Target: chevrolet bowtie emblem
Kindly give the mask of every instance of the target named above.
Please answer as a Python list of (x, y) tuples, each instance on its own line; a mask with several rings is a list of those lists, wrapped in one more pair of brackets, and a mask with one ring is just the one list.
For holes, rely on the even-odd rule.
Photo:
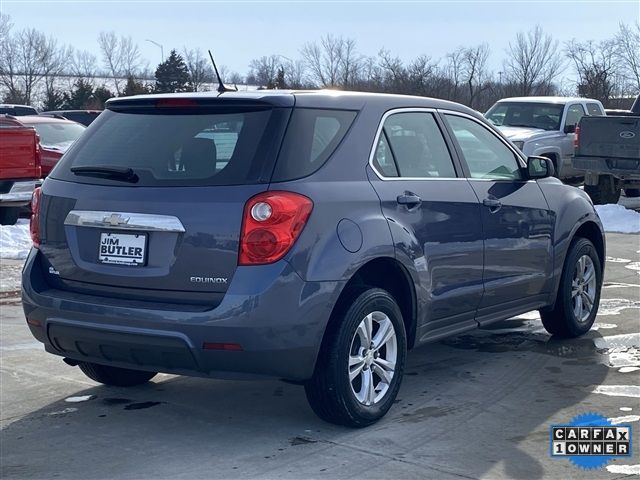
[(112, 213), (110, 216), (106, 216), (103, 218), (103, 222), (107, 223), (114, 227), (119, 225), (123, 225), (128, 223), (130, 219), (129, 217), (124, 217), (121, 215), (116, 213)]

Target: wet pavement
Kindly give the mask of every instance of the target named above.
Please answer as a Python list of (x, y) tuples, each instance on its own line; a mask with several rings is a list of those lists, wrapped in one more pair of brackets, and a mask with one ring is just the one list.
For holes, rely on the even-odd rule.
[[(211, 380), (161, 375), (145, 386), (128, 389), (98, 386), (55, 356), (45, 354), (27, 330), (16, 295), (0, 296), (1, 321), (0, 344), (0, 467), (1, 478), (342, 478), (400, 479), (507, 478), (526, 479), (549, 478), (631, 478), (626, 474), (640, 469), (640, 315), (640, 235), (607, 234), (608, 257), (601, 310), (593, 330), (581, 338), (567, 341), (549, 337), (534, 312), (411, 351), (406, 375), (395, 406), (383, 421), (367, 429), (353, 430), (328, 425), (316, 418), (308, 407), (301, 387), (274, 380), (247, 382)], [(634, 428), (633, 458), (611, 462), (607, 468), (585, 472), (568, 461), (549, 457), (549, 427), (587, 412), (597, 412), (617, 422), (630, 422)]]

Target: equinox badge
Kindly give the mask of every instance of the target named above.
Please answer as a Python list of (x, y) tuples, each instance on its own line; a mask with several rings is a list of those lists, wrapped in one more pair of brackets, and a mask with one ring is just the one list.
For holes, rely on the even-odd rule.
[(218, 284), (227, 284), (227, 278), (225, 277), (207, 277), (195, 276), (191, 276), (190, 278), (190, 282), (195, 283)]

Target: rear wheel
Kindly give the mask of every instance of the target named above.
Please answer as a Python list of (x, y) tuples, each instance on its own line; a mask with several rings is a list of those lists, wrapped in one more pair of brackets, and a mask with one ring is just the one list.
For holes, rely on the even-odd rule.
[(598, 179), (598, 185), (585, 185), (584, 190), (591, 198), (594, 204), (616, 204), (619, 200), (621, 193), (621, 188), (616, 180), (612, 176), (606, 175), (600, 175)]
[(14, 225), (17, 221), (19, 216), (20, 208), (16, 207), (0, 207), (0, 225)]
[(125, 387), (139, 385), (147, 382), (157, 374), (156, 372), (151, 372), (127, 369), (102, 365), (93, 363), (82, 362), (77, 365), (86, 376), (95, 381), (107, 385)]
[(636, 188), (629, 188), (625, 189), (625, 195), (630, 198), (633, 198), (640, 197), (640, 189)]
[(566, 258), (555, 305), (553, 309), (540, 312), (543, 325), (550, 334), (568, 338), (578, 337), (589, 331), (595, 320), (599, 304), (602, 281), (602, 271), (599, 258), (593, 244), (585, 238), (576, 238), (572, 243)]
[(392, 405), (399, 389), (403, 374), (406, 355), (406, 336), (401, 312), (393, 297), (383, 289), (371, 288), (356, 296), (354, 301), (340, 313), (323, 343), (312, 379), (306, 383), (305, 390), (309, 403), (316, 414), (324, 420), (332, 423), (354, 427), (368, 426), (383, 417)]

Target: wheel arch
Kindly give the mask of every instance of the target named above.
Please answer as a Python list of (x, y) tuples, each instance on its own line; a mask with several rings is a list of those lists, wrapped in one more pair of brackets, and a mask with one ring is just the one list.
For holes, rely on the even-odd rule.
[(416, 290), (411, 275), (399, 261), (392, 257), (378, 257), (367, 262), (358, 268), (344, 286), (332, 311), (325, 333), (325, 338), (335, 322), (339, 321), (340, 316), (355, 298), (367, 288), (380, 288), (390, 293), (394, 298), (401, 310), (407, 336), (407, 349), (412, 348), (415, 343), (417, 323), (417, 305)]

